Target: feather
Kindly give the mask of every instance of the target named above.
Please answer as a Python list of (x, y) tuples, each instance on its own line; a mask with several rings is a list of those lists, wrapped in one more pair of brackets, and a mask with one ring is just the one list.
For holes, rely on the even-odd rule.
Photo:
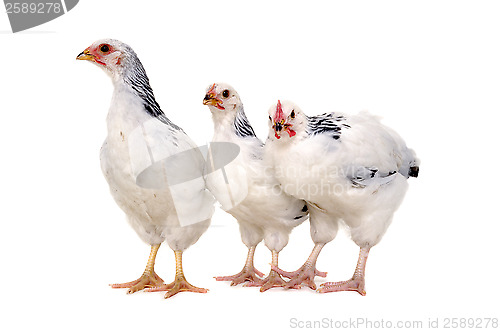
[(239, 110), (236, 114), (236, 116), (234, 122), (234, 128), (236, 135), (243, 138), (246, 137), (256, 137), (255, 133), (246, 116), (243, 110), (244, 109), (239, 109)]
[(256, 245), (263, 240), (269, 249), (278, 252), (287, 244), (289, 235), (292, 229), (302, 223), (308, 216), (307, 206), (303, 200), (294, 198), (282, 191), (278, 182), (273, 173), (269, 171), (268, 163), (263, 157), (264, 145), (256, 136), (254, 131), (244, 112), (243, 105), (237, 92), (227, 84), (217, 83), (209, 86), (206, 92), (204, 102), (211, 109), (214, 125), (214, 133), (213, 142), (228, 142), (236, 144), (240, 147), (240, 154), (230, 163), (225, 168), (225, 176), (219, 172), (215, 172), (208, 174), (206, 182), (209, 189), (219, 201), (225, 210), (235, 218), (240, 226), (242, 241), (250, 248)]
[[(96, 41), (89, 49), (106, 42), (115, 52), (109, 58), (103, 57), (100, 66), (111, 75), (114, 86), (113, 95), (107, 118), (108, 135), (101, 149), (101, 166), (113, 197), (118, 205), (125, 213), (129, 222), (141, 239), (151, 245), (160, 243), (166, 240), (174, 250), (183, 250), (195, 243), (207, 228), (214, 210), (213, 205), (213, 198), (207, 190), (202, 177), (183, 184), (171, 185), (167, 174), (169, 170), (176, 167), (172, 158), (180, 153), (197, 147), (181, 128), (170, 121), (157, 103), (147, 75), (141, 62), (131, 47), (117, 40)], [(203, 168), (203, 159), (197, 151), (189, 164), (200, 169), (200, 176)], [(183, 223), (194, 227), (181, 227)]]
[(337, 141), (340, 137), (342, 128), (350, 128), (350, 126), (345, 123), (345, 117), (341, 115), (336, 115), (332, 112), (333, 113), (325, 113), (320, 115), (312, 116), (307, 116), (308, 125), (306, 131), (309, 136), (325, 134)]

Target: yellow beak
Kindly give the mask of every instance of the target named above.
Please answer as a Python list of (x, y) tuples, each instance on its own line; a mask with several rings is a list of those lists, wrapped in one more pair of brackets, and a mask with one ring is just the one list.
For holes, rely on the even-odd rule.
[(215, 106), (220, 102), (213, 93), (207, 93), (203, 101), (203, 104), (206, 105), (211, 105)]
[(78, 60), (86, 60), (95, 61), (95, 56), (91, 54), (90, 53), (88, 49), (87, 49), (82, 52), (75, 58)]

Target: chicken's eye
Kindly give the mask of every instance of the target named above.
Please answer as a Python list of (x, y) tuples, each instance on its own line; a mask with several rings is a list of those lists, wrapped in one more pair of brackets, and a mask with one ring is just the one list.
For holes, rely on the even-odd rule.
[(295, 117), (295, 113), (293, 109), (290, 115), (290, 116), (293, 120)]
[(102, 53), (106, 53), (110, 51), (110, 49), (109, 45), (105, 44), (101, 44), (99, 47), (99, 49)]
[(269, 115), (269, 120), (272, 121), (271, 115), (270, 117)]
[(229, 96), (229, 90), (225, 89), (227, 90), (225, 90), (222, 92), (222, 96), (225, 98), (228, 98)]

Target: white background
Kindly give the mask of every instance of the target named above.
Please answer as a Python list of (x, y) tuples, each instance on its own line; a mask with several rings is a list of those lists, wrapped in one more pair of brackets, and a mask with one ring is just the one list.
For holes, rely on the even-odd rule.
[[(84, 331), (112, 329), (126, 331), (235, 330), (246, 331), (290, 329), (292, 317), (302, 321), (327, 319), (344, 320), (363, 318), (379, 321), (422, 320), (425, 328), (429, 319), (462, 318), (500, 318), (498, 303), (499, 166), (500, 6), (497, 1), (247, 1), (245, 6), (234, 1), (108, 1), (86, 0), (55, 21), (12, 35), (6, 14), (0, 12), (0, 128), (1, 162), (0, 301), (3, 307), (0, 326), (3, 331)], [(165, 113), (201, 145), (212, 138), (211, 116), (202, 103), (205, 87), (218, 80), (232, 84), (239, 92), (250, 120), (261, 140), (267, 136), (267, 108), (279, 98), (294, 100), (309, 115), (327, 111), (355, 112), (365, 109), (383, 117), (386, 124), (397, 130), (422, 159), (420, 178), (410, 180), (410, 189), (383, 241), (372, 249), (367, 266), (367, 297), (352, 292), (321, 294), (305, 289), (297, 291), (272, 290), (262, 294), (255, 288), (232, 287), (211, 277), (236, 273), (242, 268), (246, 253), (234, 219), (219, 209), (213, 217), (213, 226), (184, 256), (184, 266), (188, 281), (211, 290), (208, 294), (183, 293), (164, 301), (162, 292), (127, 295), (125, 290), (112, 290), (107, 284), (134, 280), (142, 273), (150, 248), (139, 240), (110, 196), (100, 170), (98, 152), (106, 134), (105, 119), (112, 91), (110, 79), (94, 65), (75, 60), (76, 55), (97, 39), (108, 37), (123, 40), (134, 48), (144, 64), (156, 96)], [(320, 255), (317, 268), (329, 272), (327, 279), (317, 278), (318, 282), (343, 280), (351, 276), (359, 250), (343, 232)], [(288, 271), (300, 267), (312, 248), (307, 222), (293, 232), (288, 246), (281, 252), (280, 266)], [(156, 271), (169, 283), (174, 277), (174, 255), (166, 245), (158, 253)], [(267, 273), (271, 253), (261, 244), (256, 253), (256, 267)]]

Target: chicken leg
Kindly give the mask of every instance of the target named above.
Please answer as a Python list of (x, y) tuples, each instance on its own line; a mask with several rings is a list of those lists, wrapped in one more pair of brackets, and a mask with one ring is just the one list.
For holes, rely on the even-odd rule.
[(327, 273), (318, 271), (315, 267), (318, 256), (324, 246), (324, 243), (317, 243), (314, 247), (309, 257), (302, 267), (297, 270), (293, 272), (288, 272), (280, 269), (276, 266), (272, 265), (272, 269), (277, 272), (281, 275), (285, 277), (290, 279), (285, 286), (287, 289), (300, 287), (302, 283), (306, 284), (310, 289), (316, 290), (316, 285), (314, 281), (315, 276), (326, 277)]
[(227, 276), (215, 277), (216, 281), (231, 281), (231, 287), (247, 281), (252, 282), (256, 282), (262, 280), (258, 277), (263, 277), (264, 275), (263, 273), (257, 270), (254, 266), (254, 255), (256, 247), (257, 246), (253, 246), (249, 248), (247, 257), (246, 262), (242, 271), (236, 274), (231, 276)]
[(128, 294), (131, 294), (137, 291), (141, 290), (145, 288), (156, 287), (162, 285), (163, 281), (154, 271), (155, 257), (156, 259), (157, 252), (161, 244), (152, 245), (150, 255), (144, 272), (140, 278), (131, 282), (118, 284), (111, 284), (110, 286), (113, 288), (129, 288)]
[(369, 248), (360, 248), (359, 256), (355, 271), (352, 278), (348, 280), (339, 282), (329, 282), (322, 284), (318, 292), (323, 293), (331, 292), (348, 291), (356, 291), (363, 296), (367, 295), (366, 294), (365, 287), (365, 270), (367, 258), (368, 258)]
[(203, 293), (207, 293), (208, 290), (203, 288), (199, 288), (192, 285), (187, 281), (184, 275), (182, 265), (182, 251), (174, 251), (176, 264), (176, 273), (174, 282), (167, 285), (163, 285), (156, 287), (147, 289), (146, 292), (167, 291), (164, 298), (170, 298), (178, 293), (186, 291), (190, 292)]
[[(268, 276), (262, 280), (254, 282), (250, 282), (244, 286), (252, 287), (255, 286), (260, 286), (260, 292), (263, 292), (275, 287), (286, 287), (286, 282), (282, 279), (280, 274), (273, 269), (272, 268)], [(278, 266), (278, 254), (279, 254), (276, 250), (272, 250), (272, 261), (271, 266)]]

